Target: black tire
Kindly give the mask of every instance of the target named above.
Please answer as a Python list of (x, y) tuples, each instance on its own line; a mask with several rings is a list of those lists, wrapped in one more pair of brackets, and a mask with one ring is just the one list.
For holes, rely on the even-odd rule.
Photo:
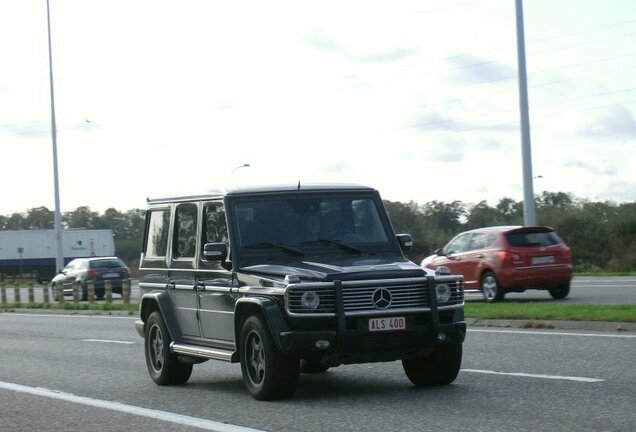
[(429, 356), (402, 360), (403, 368), (408, 378), (414, 385), (419, 387), (428, 386), (438, 386), (447, 385), (453, 382), (456, 378), (460, 370), (462, 358), (462, 343), (437, 346)]
[(162, 317), (158, 311), (155, 311), (150, 314), (145, 324), (145, 338), (144, 342), (146, 362), (149, 373), (154, 382), (160, 385), (177, 385), (186, 383), (191, 376), (192, 368), (192, 364), (187, 364), (179, 362), (178, 357), (170, 351), (170, 344), (172, 341)]
[(329, 368), (329, 366), (322, 364), (318, 360), (314, 359), (304, 359), (300, 361), (300, 372), (303, 373), (317, 374), (326, 372)]
[(288, 398), (292, 395), (298, 385), (299, 377), (299, 360), (282, 354), (277, 348), (263, 320), (258, 316), (249, 316), (243, 324), (240, 339), (240, 347), (241, 367), (244, 383), (251, 396), (258, 400), (268, 400)]
[(570, 283), (566, 283), (555, 288), (550, 289), (549, 292), (553, 299), (562, 299), (566, 298), (569, 294), (570, 288)]
[(487, 271), (482, 275), (481, 282), (480, 287), (481, 285), (482, 294), (485, 300), (490, 303), (500, 301), (504, 299), (504, 291), (493, 272)]
[(85, 283), (81, 285), (81, 289), (79, 297), (80, 301), (87, 301), (88, 299), (88, 291), (87, 286)]

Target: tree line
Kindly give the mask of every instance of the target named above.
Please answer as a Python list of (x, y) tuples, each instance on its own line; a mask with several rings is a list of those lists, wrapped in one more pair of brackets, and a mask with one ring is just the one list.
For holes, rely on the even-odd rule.
[[(633, 271), (636, 267), (636, 203), (591, 202), (563, 192), (544, 192), (535, 198), (537, 224), (551, 226), (572, 249), (574, 263), (577, 271)], [(412, 201), (408, 203), (383, 201), (397, 233), (411, 233), (415, 245), (409, 253), (409, 258), (418, 263), (423, 258), (444, 245), (455, 235), (466, 230), (486, 226), (523, 224), (523, 202), (503, 197), (495, 206), (490, 206), (485, 200), (473, 205), (459, 201), (447, 202), (433, 201), (422, 204)], [(114, 231), (116, 254), (133, 268), (138, 265), (144, 225), (145, 210), (135, 209), (123, 212), (110, 208), (102, 213), (91, 211), (89, 207), (83, 206), (62, 214), (63, 228), (110, 229)], [(0, 230), (53, 229), (54, 212), (44, 207), (37, 207), (24, 212), (0, 217)]]

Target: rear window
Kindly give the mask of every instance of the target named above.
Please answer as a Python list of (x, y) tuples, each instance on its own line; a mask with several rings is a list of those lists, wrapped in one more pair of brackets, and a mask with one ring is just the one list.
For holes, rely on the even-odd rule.
[(108, 260), (101, 260), (91, 261), (90, 264), (90, 268), (114, 268), (125, 267), (125, 265), (122, 261), (115, 259), (112, 259)]
[(555, 245), (561, 243), (558, 237), (552, 230), (547, 232), (515, 232), (506, 234), (505, 236), (509, 244), (514, 247), (543, 247)]

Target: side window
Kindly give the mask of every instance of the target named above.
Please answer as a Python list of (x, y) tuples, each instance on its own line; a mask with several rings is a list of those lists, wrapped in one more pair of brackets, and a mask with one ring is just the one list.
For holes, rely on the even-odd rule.
[(197, 208), (196, 204), (183, 204), (176, 207), (174, 232), (173, 239), (173, 253), (176, 258), (194, 258), (196, 247)]
[(469, 249), (470, 238), (470, 234), (462, 235), (451, 241), (447, 247), (446, 252), (448, 254), (454, 254), (463, 252)]
[[(222, 202), (214, 202), (212, 203), (205, 203), (203, 207), (202, 218), (202, 231), (200, 247), (202, 251), (204, 244), (209, 243), (220, 243), (218, 242), (228, 243), (228, 234), (226, 220), (226, 216)], [(221, 261), (205, 261), (201, 255), (199, 264), (199, 268), (214, 270), (224, 270)]]
[(475, 233), (472, 238), (470, 249), (473, 250), (483, 249), (488, 247), (489, 237), (492, 235), (485, 233)]
[(203, 210), (203, 228), (202, 243), (201, 248), (205, 243), (222, 242), (228, 242), (228, 237), (225, 212), (222, 203), (218, 202), (218, 203), (206, 203)]
[(166, 256), (168, 239), (170, 213), (168, 209), (163, 210), (153, 210), (149, 212), (148, 218), (149, 222), (148, 224), (147, 243), (145, 249), (146, 256), (150, 258), (161, 258)]

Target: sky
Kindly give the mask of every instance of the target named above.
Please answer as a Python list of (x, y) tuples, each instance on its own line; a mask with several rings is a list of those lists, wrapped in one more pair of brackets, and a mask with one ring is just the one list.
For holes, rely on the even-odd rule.
[[(250, 184), (351, 182), (376, 187), (386, 200), (424, 204), (431, 201), (497, 204), (503, 197), (523, 202), (523, 187), (515, 10), (515, 0), (338, 1), (50, 0), (52, 55), (60, 202), (63, 213), (84, 205), (95, 211), (145, 208), (147, 196), (200, 192)], [(636, 0), (525, 0), (523, 4), (534, 193), (565, 192), (590, 201), (632, 202), (636, 200)], [(0, 0), (0, 216), (37, 207), (55, 208), (46, 0)]]

